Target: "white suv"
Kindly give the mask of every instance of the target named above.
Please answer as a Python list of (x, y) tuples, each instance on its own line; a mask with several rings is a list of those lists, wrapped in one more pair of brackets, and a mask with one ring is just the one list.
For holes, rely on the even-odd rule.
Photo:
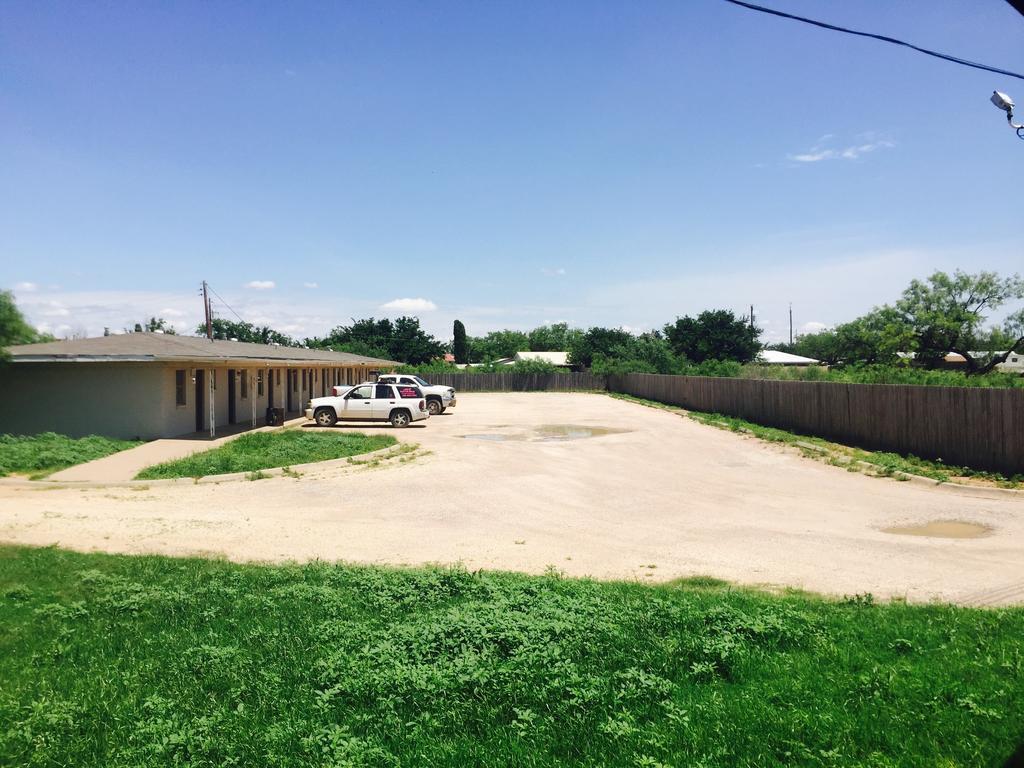
[(378, 376), (378, 382), (414, 386), (419, 387), (424, 393), (430, 415), (437, 415), (442, 413), (448, 408), (456, 406), (456, 393), (455, 389), (447, 386), (430, 384), (419, 376), (406, 374), (385, 374)]
[(311, 400), (305, 412), (306, 418), (315, 421), (318, 426), (331, 427), (339, 420), (354, 421), (387, 421), (397, 428), (407, 427), (412, 422), (427, 419), (430, 415), (422, 392), (418, 387), (377, 382), (363, 384), (348, 388), (335, 387), (335, 395)]

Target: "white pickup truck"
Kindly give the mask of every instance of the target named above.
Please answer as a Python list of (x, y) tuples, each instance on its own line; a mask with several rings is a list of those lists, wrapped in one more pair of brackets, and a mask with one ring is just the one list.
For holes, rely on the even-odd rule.
[(408, 426), (412, 422), (427, 419), (430, 414), (423, 394), (419, 387), (378, 382), (362, 384), (352, 387), (335, 387), (333, 396), (312, 399), (305, 411), (306, 418), (315, 421), (318, 426), (331, 427), (339, 421), (389, 421), (393, 427), (400, 428)]
[(423, 392), (426, 399), (428, 409), (431, 415), (438, 415), (442, 413), (448, 408), (456, 406), (456, 392), (454, 388), (441, 385), (432, 385), (417, 375), (401, 374), (383, 374), (378, 377), (378, 382), (414, 386), (419, 387)]

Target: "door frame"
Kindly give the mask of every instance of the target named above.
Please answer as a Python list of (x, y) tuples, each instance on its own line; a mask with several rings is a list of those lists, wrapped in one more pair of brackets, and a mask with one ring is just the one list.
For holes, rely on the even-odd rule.
[(236, 401), (237, 377), (235, 369), (228, 369), (227, 374), (228, 398), (228, 422), (232, 425), (236, 423)]
[(205, 391), (205, 369), (195, 369), (194, 381), (195, 417), (195, 432), (203, 432), (206, 427), (203, 417), (204, 415)]

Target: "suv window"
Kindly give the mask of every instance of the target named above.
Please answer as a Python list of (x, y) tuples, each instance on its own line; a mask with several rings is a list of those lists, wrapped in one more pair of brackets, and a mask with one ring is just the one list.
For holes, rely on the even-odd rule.
[(414, 385), (416, 382), (412, 378), (406, 377), (402, 377), (399, 381), (400, 384)]
[(375, 396), (376, 399), (389, 399), (394, 397), (393, 391), (391, 386), (387, 384), (377, 384)]
[(399, 386), (398, 389), (400, 397), (404, 399), (417, 399), (422, 397), (422, 394), (418, 388), (414, 386)]
[(370, 385), (355, 387), (347, 396), (347, 399), (371, 399), (373, 392), (373, 387)]

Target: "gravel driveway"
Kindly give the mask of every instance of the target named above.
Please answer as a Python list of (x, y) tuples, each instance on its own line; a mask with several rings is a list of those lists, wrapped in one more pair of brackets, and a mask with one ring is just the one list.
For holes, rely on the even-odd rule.
[[(235, 560), (328, 559), (390, 564), (463, 563), (466, 567), (539, 572), (552, 565), (570, 575), (658, 581), (703, 574), (749, 584), (782, 585), (837, 594), (871, 593), (919, 601), (936, 598), (981, 604), (1024, 603), (1024, 497), (993, 498), (851, 473), (750, 438), (704, 426), (677, 415), (594, 394), (524, 393), (520, 394), (460, 394), (456, 409), (394, 434), (430, 452), (412, 460), (255, 481), (172, 487), (37, 490), (0, 486), (0, 541), (118, 552), (219, 555)], [(957, 539), (894, 535), (881, 529), (933, 521), (961, 521), (989, 526), (991, 532), (979, 538)], [(372, 425), (364, 431), (392, 431), (390, 427)]]

